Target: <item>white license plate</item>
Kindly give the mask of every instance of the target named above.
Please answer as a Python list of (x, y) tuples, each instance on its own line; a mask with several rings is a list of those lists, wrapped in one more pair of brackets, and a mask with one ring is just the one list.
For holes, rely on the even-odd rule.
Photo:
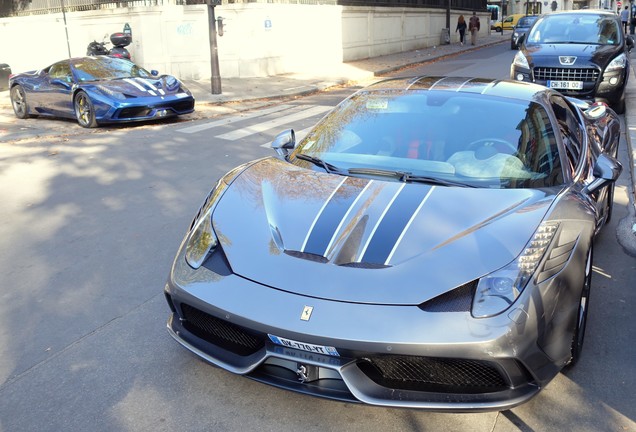
[(550, 80), (549, 82), (548, 80), (548, 86), (549, 88), (558, 89), (583, 90), (583, 82), (581, 81), (554, 81)]
[(276, 344), (282, 346), (301, 350), (326, 355), (339, 357), (340, 355), (334, 347), (311, 344), (292, 340), (280, 337), (274, 335), (268, 334), (271, 341)]

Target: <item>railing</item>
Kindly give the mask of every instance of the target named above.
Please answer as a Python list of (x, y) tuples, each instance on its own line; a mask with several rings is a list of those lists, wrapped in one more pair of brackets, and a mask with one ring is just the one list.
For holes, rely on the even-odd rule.
[[(3, 1), (0, 7), (0, 17), (7, 16), (16, 16), (33, 15), (66, 12), (121, 8), (126, 7), (152, 6), (168, 4), (186, 5), (195, 4), (206, 4), (206, 0), (124, 0), (120, 1), (106, 0), (32, 0), (28, 2), (24, 1), (15, 2)], [(399, 7), (447, 8), (447, 1), (451, 1), (451, 9), (486, 11), (486, 0), (222, 0), (225, 4), (242, 3), (267, 3), (290, 4), (325, 5), (368, 6)]]

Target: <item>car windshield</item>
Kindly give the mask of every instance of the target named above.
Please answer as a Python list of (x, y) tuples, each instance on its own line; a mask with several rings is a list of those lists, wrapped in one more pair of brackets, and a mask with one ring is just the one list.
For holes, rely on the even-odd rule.
[(388, 176), (391, 172), (397, 181), (420, 181), (427, 178), (440, 180), (439, 184), (463, 184), (476, 187), (502, 188), (547, 187), (557, 185), (562, 177), (555, 135), (547, 113), (541, 105), (504, 98), (471, 93), (440, 91), (377, 91), (358, 93), (340, 104), (338, 108), (325, 118), (302, 140), (290, 159), (298, 164), (347, 175)]
[(134, 77), (147, 78), (152, 77), (151, 73), (127, 60), (123, 59), (106, 56), (99, 56), (97, 57), (88, 57), (80, 59), (75, 59), (72, 64), (76, 79), (81, 82), (128, 78)]
[(528, 37), (527, 43), (532, 44), (561, 44), (566, 43), (585, 44), (618, 45), (622, 43), (621, 38), (621, 30), (617, 19), (605, 15), (587, 14), (574, 14), (546, 15), (535, 24)]
[(519, 19), (518, 24), (517, 22), (517, 27), (529, 27), (537, 20), (537, 16), (527, 16)]

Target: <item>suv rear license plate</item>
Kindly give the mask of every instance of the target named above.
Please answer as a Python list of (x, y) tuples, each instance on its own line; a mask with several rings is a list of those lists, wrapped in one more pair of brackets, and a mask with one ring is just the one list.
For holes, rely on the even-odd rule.
[(301, 350), (320, 354), (339, 357), (340, 355), (334, 347), (311, 344), (292, 340), (280, 337), (274, 335), (268, 334), (270, 340), (274, 343), (282, 346)]
[(558, 89), (579, 90), (583, 89), (583, 81), (556, 81), (548, 80), (548, 88)]

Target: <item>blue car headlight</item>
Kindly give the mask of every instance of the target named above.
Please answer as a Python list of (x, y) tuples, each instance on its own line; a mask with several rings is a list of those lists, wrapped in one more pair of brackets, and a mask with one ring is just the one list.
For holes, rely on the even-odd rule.
[(608, 65), (605, 70), (607, 71), (611, 71), (623, 69), (626, 67), (627, 63), (627, 59), (626, 55), (623, 53), (613, 59)]
[(552, 222), (543, 222), (538, 228), (520, 255), (512, 262), (506, 266), (480, 279), (473, 299), (472, 310), (472, 316), (476, 318), (484, 318), (494, 316), (508, 309), (518, 297), (535, 273), (539, 264), (553, 239), (558, 228), (558, 223)]

